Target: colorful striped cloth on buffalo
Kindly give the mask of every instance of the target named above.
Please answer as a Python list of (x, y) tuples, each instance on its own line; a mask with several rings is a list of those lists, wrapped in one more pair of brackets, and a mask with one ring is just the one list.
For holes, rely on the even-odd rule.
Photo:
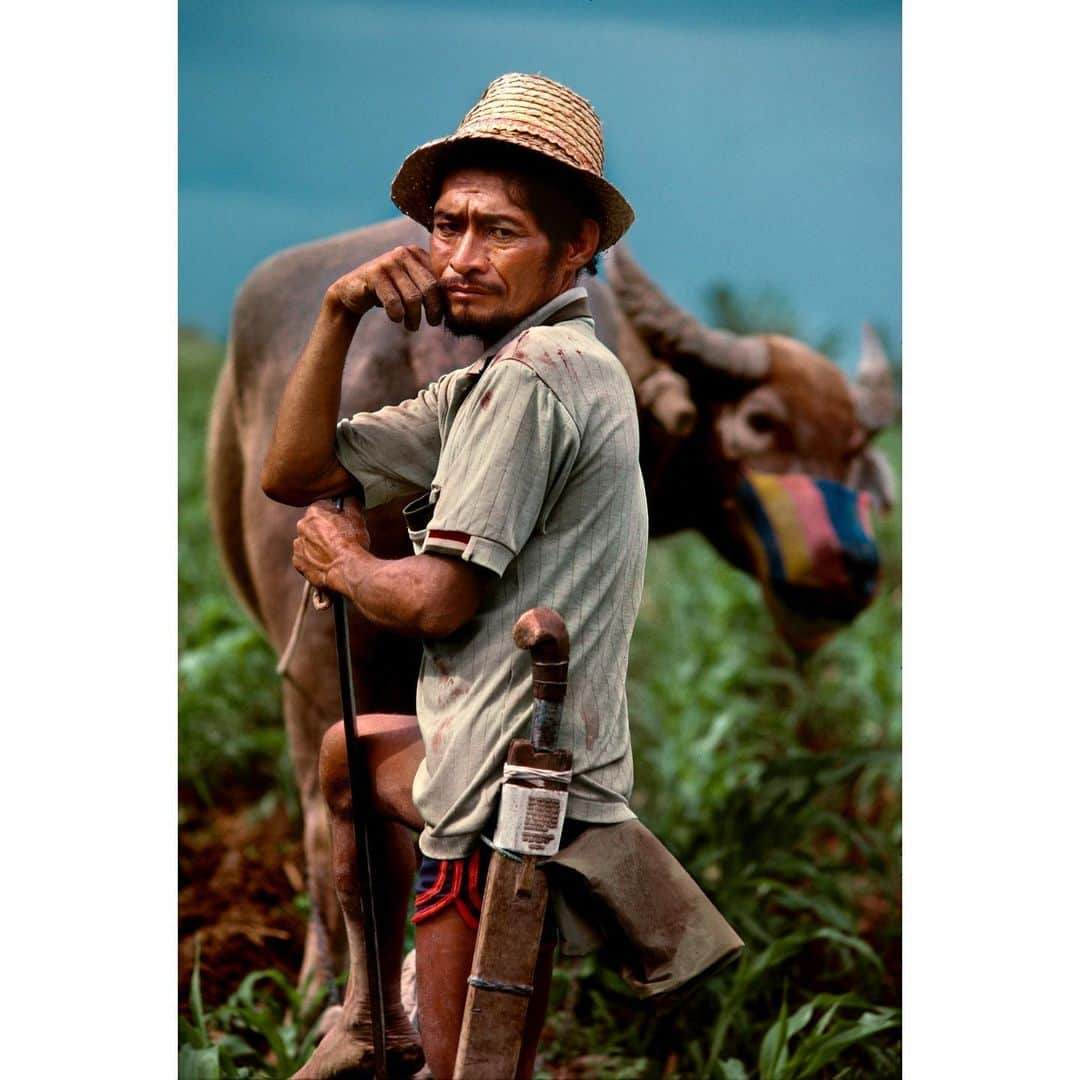
[(872, 495), (837, 483), (800, 474), (770, 474), (747, 471), (740, 480), (736, 499), (745, 537), (767, 600), (784, 638), (798, 651), (810, 651), (854, 618), (872, 601), (878, 581), (879, 559), (871, 521)]

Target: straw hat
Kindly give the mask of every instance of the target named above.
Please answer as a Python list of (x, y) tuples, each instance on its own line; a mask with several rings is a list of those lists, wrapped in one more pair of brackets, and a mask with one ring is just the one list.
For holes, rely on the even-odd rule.
[(453, 135), (424, 144), (407, 156), (391, 186), (391, 199), (401, 211), (431, 230), (433, 206), (438, 193), (432, 189), (442, 161), (451, 148), (468, 140), (493, 140), (530, 150), (572, 171), (592, 194), (601, 218), (598, 251), (613, 245), (634, 221), (634, 211), (618, 190), (603, 177), (604, 148), (601, 122), (589, 102), (558, 82), (539, 75), (512, 73), (500, 76), (490, 84), (476, 105), (467, 113)]

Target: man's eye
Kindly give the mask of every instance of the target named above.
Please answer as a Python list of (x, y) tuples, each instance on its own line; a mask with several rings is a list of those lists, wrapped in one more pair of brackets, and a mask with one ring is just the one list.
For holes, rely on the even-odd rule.
[(512, 230), (505, 228), (495, 227), (490, 230), (490, 233), (494, 238), (502, 240), (511, 238), (513, 234)]
[(453, 223), (445, 221), (440, 221), (435, 223), (435, 231), (440, 235), (445, 236), (452, 235), (455, 230)]
[(776, 423), (773, 417), (766, 413), (760, 412), (751, 413), (747, 418), (747, 423), (753, 431), (760, 433), (766, 433), (774, 429)]

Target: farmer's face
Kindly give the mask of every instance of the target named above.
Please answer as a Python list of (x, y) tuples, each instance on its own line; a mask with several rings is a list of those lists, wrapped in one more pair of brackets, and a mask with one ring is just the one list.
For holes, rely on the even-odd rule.
[(517, 323), (574, 283), (576, 270), (564, 252), (553, 253), (551, 243), (521, 196), (522, 185), (513, 183), (512, 174), (476, 169), (463, 169), (447, 175), (434, 208), (430, 255), (433, 272), (444, 293), (444, 323), (453, 333), (477, 335), (489, 345), (501, 338)]

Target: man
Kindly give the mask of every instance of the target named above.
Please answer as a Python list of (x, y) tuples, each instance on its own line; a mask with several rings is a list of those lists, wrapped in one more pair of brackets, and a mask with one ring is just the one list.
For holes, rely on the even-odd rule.
[[(315, 585), (343, 593), (371, 623), (424, 640), (415, 717), (361, 715), (355, 722), (369, 758), (375, 805), (356, 809), (381, 824), (385, 957), (398, 962), (414, 864), (408, 829), (421, 830), (422, 865), (415, 913), (420, 1027), (424, 1053), (435, 1077), (451, 1076), (476, 933), (486, 859), (481, 836), (492, 827), (507, 746), (528, 728), (531, 683), (529, 657), (513, 647), (510, 631), (518, 615), (539, 604), (560, 611), (570, 632), (571, 662), (562, 741), (575, 760), (565, 837), (571, 839), (631, 821), (632, 767), (625, 690), (628, 650), (643, 582), (647, 523), (633, 391), (619, 360), (597, 341), (579, 276), (634, 220), (630, 205), (602, 175), (603, 143), (599, 120), (589, 104), (565, 87), (541, 76), (506, 75), (492, 83), (452, 136), (421, 147), (405, 160), (391, 189), (396, 205), (431, 230), (430, 249), (398, 248), (363, 265), (330, 285), (306, 347), (285, 390), (262, 478), (266, 493), (298, 506), (357, 490), (368, 508), (415, 490), (428, 492), (405, 510), (416, 555), (395, 561), (374, 558), (355, 497), (339, 513), (326, 504), (311, 506), (300, 523), (293, 564)], [(427, 321), (482, 340), (485, 353), (470, 367), (450, 373), (406, 403), (337, 422), (344, 359), (359, 320), (376, 308), (411, 331)], [(331, 813), (335, 882), (349, 931), (350, 980), (343, 1012), (300, 1076), (337, 1076), (370, 1062), (370, 1029), (344, 736), (340, 723), (324, 738), (319, 776)], [(390, 1058), (402, 1072), (419, 1065), (414, 1033), (402, 1013), (396, 967), (384, 980)], [(538, 965), (519, 1075), (529, 1077), (547, 999), (552, 950), (549, 942)]]

